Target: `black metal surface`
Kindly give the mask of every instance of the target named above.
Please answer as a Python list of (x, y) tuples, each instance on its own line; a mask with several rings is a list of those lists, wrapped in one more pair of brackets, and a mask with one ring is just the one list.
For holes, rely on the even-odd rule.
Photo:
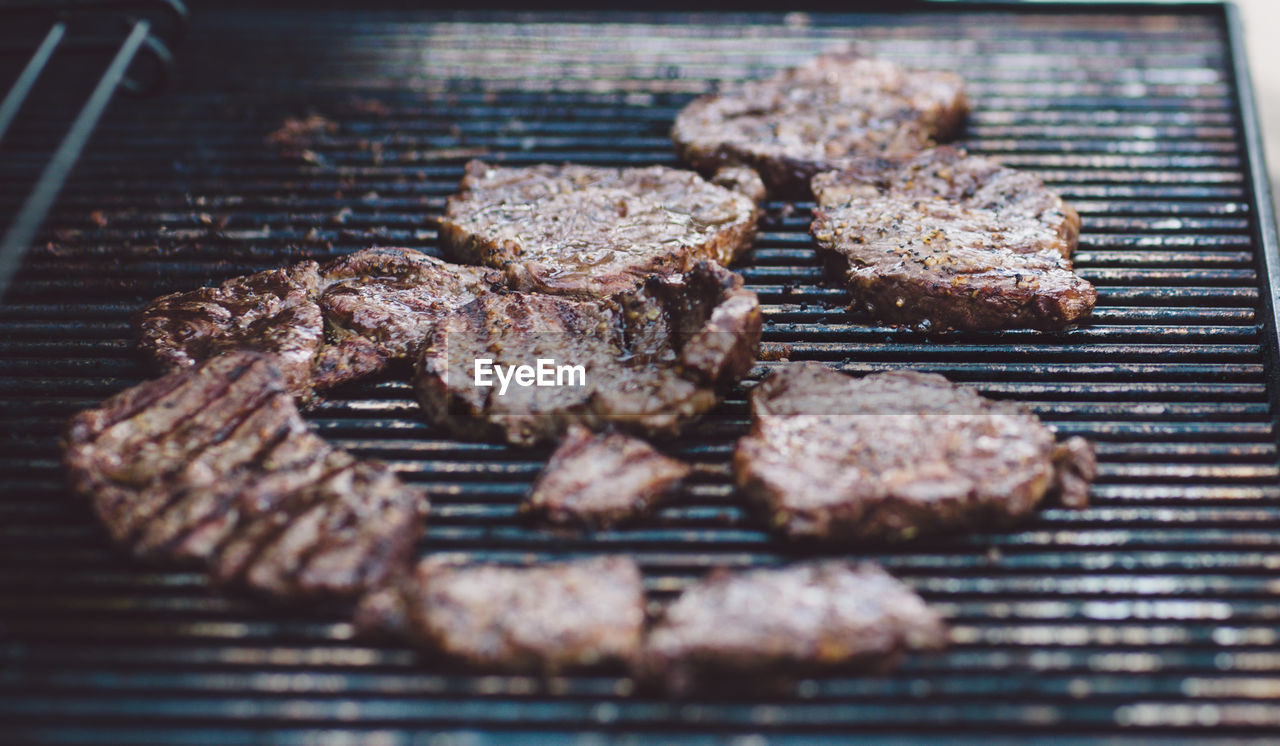
[[(0, 298), (4, 298), (14, 273), (117, 89), (140, 95), (157, 91), (168, 78), (173, 62), (169, 49), (145, 14), (163, 12), (170, 26), (166, 34), (178, 37), (185, 31), (185, 7), (177, 0), (65, 0), (34, 5), (28, 2), (0, 4), (3, 41), (25, 43), (24, 32), (29, 31), (22, 22), (34, 17), (44, 35), (0, 102), (0, 141), (58, 50), (74, 45), (62, 45), (70, 26), (95, 28), (123, 25), (127, 30), (122, 39), (106, 45), (112, 54), (95, 86), (35, 182), (26, 199), (11, 218), (0, 241)], [(151, 75), (145, 78), (130, 77), (130, 72), (143, 57), (151, 62)], [(100, 68), (84, 64), (74, 70), (78, 76), (88, 78)], [(116, 17), (100, 15), (114, 11), (120, 14)]]
[[(207, 13), (196, 18), (180, 94), (107, 117), (0, 314), (0, 512), (1, 724), (13, 739), (70, 742), (234, 743), (243, 742), (497, 743), (627, 735), (667, 742), (719, 742), (754, 734), (783, 744), (833, 734), (993, 741), (1090, 735), (1266, 739), (1280, 727), (1280, 468), (1277, 461), (1275, 331), (1262, 253), (1276, 251), (1252, 128), (1223, 9), (1209, 6), (1103, 12), (952, 10), (894, 16), (582, 16), (555, 20), (374, 13)], [(55, 439), (64, 417), (150, 375), (132, 350), (128, 316), (149, 297), (308, 257), (329, 257), (374, 244), (436, 249), (432, 222), (469, 158), (621, 164), (673, 163), (666, 132), (677, 108), (714, 80), (759, 75), (849, 38), (915, 66), (959, 69), (971, 83), (970, 148), (1040, 173), (1078, 207), (1085, 222), (1077, 266), (1101, 291), (1093, 323), (1064, 333), (930, 334), (863, 325), (843, 313), (844, 291), (823, 285), (807, 229), (807, 206), (773, 205), (756, 249), (740, 269), (767, 306), (766, 344), (858, 372), (906, 366), (945, 373), (991, 394), (1026, 400), (1061, 432), (1096, 440), (1103, 465), (1088, 511), (1047, 510), (1024, 528), (871, 552), (951, 618), (957, 642), (947, 654), (913, 657), (893, 676), (828, 676), (799, 684), (789, 698), (668, 700), (634, 692), (630, 680), (609, 674), (544, 679), (471, 673), (354, 638), (343, 608), (285, 611), (209, 589), (200, 574), (140, 568), (109, 547), (86, 507), (65, 492)], [(485, 557), (627, 551), (639, 560), (659, 603), (711, 567), (776, 563), (806, 554), (770, 539), (729, 488), (726, 457), (746, 418), (741, 393), (673, 449), (699, 466), (680, 504), (633, 528), (572, 540), (522, 527), (514, 510), (546, 453), (450, 440), (418, 421), (408, 386), (388, 379), (339, 391), (309, 416), (337, 445), (391, 461), (410, 480), (432, 487), (436, 512), (421, 549)], [(313, 108), (336, 127), (284, 156), (264, 139), (284, 118)], [(16, 187), (0, 179), (0, 200), (22, 199)], [(14, 134), (40, 140), (38, 122)]]

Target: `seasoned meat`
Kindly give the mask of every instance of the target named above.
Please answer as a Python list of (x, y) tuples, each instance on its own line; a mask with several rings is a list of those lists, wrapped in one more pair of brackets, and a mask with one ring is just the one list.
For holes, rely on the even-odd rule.
[(1020, 404), (987, 399), (938, 375), (896, 371), (854, 379), (816, 363), (784, 365), (751, 391), (752, 427), (736, 446), (733, 465), (737, 485), (768, 513), (774, 526), (789, 538), (852, 541), (893, 541), (949, 532), (1003, 526), (1028, 516), (1058, 483), (1065, 503), (1079, 503), (1092, 476), (1092, 447), (1078, 438), (1056, 448), (1053, 433)]
[(167, 369), (186, 367), (231, 350), (255, 350), (274, 354), (290, 390), (301, 395), (310, 389), (313, 363), (324, 341), (324, 326), (320, 311), (314, 300), (320, 285), (318, 264), (308, 260), (288, 269), (271, 270), (229, 280), (218, 286), (164, 296), (152, 302), (139, 315), (140, 347)]
[(212, 566), (218, 579), (281, 599), (321, 596), (349, 597), (375, 585), (398, 566), (405, 566), (422, 529), (423, 491), (404, 486), (384, 464), (360, 460), (333, 448), (309, 431), (296, 409), (274, 355), (241, 351), (226, 353), (134, 387), (73, 418), (66, 434), (66, 462), (74, 489), (92, 500), (95, 510), (114, 541), (151, 560), (195, 561)]
[(933, 140), (947, 140), (959, 134), (968, 111), (961, 78), (952, 72), (909, 72), (888, 61), (864, 58), (851, 53), (832, 53), (818, 57), (807, 65), (778, 73), (771, 78), (728, 86), (719, 93), (695, 99), (678, 114), (671, 136), (681, 157), (702, 173), (713, 174), (725, 165), (746, 165), (759, 172), (771, 196), (777, 199), (804, 199), (810, 195), (810, 179), (820, 172), (837, 170), (857, 156), (910, 154), (928, 147)]
[(549, 524), (607, 528), (645, 513), (673, 491), (691, 473), (691, 467), (680, 461), (663, 455), (642, 440), (619, 433), (593, 434), (583, 426), (573, 424), (549, 461), (521, 509), (537, 515)]
[(373, 341), (388, 357), (402, 359), (416, 356), (425, 338), (443, 317), (489, 291), (498, 278), (491, 270), (449, 263), (414, 250), (381, 248), (360, 251), (327, 264), (321, 271), (326, 288), (319, 303), (327, 322), (335, 329)]
[[(742, 288), (742, 278), (714, 264), (705, 262), (684, 275), (651, 277), (639, 291), (613, 300), (577, 300), (559, 296), (513, 292), (483, 296), (442, 321), (435, 331), (415, 372), (415, 384), (426, 418), (466, 437), (483, 437), (498, 433), (514, 444), (528, 444), (558, 437), (575, 421), (597, 430), (606, 423), (647, 434), (672, 434), (717, 403), (720, 391), (738, 381), (754, 362), (761, 333), (760, 308), (755, 294)], [(504, 390), (497, 376), (518, 366), (534, 366), (545, 359), (547, 387), (514, 378)], [(488, 386), (479, 385), (480, 366), (489, 364)], [(582, 366), (580, 374), (560, 366)]]
[(695, 174), (662, 167), (615, 169), (570, 165), (505, 168), (474, 161), (468, 164), (458, 194), (450, 198), (440, 225), (441, 241), (463, 261), (502, 268), (514, 289), (596, 298), (634, 290), (652, 273), (685, 272), (701, 260), (711, 260), (726, 266), (750, 246), (756, 231), (756, 208), (749, 198), (703, 180)]
[(357, 627), (366, 632), (406, 636), (426, 652), (443, 654), (479, 668), (550, 673), (611, 663), (632, 666), (639, 659), (645, 615), (645, 597), (641, 573), (633, 560), (618, 555), (523, 567), (488, 565), (455, 566), (437, 557), (421, 561), (411, 575), (367, 596), (356, 612)]
[(944, 622), (917, 594), (873, 563), (854, 564), (834, 559), (775, 568), (733, 572), (722, 568), (687, 589), (666, 610), (647, 638), (643, 666), (646, 676), (663, 682), (676, 694), (700, 686), (751, 686), (783, 676), (835, 669), (883, 670), (893, 666), (904, 651), (942, 648), (949, 638)]
[(1073, 324), (1090, 314), (1098, 296), (1093, 285), (1073, 273), (1071, 262), (1060, 253), (1061, 239), (1038, 218), (972, 207), (945, 200), (881, 197), (815, 209), (811, 233), (826, 254), (830, 271), (848, 285), (852, 294), (851, 310), (862, 311), (884, 322), (911, 324), (924, 328), (995, 329), (1024, 327), (1051, 329)]
[(872, 201), (885, 197), (915, 200), (941, 199), (1018, 220), (1030, 219), (1042, 223), (1056, 239), (1045, 244), (1067, 259), (1071, 258), (1078, 241), (1080, 218), (1076, 211), (1032, 174), (1003, 166), (987, 158), (966, 155), (962, 150), (943, 145), (906, 158), (867, 157), (851, 160), (842, 170), (819, 174), (811, 182), (817, 202), (824, 207), (835, 207), (851, 201)]
[(756, 171), (748, 167), (742, 166), (727, 166), (716, 171), (711, 180), (715, 184), (739, 193), (751, 199), (754, 203), (759, 204), (765, 200), (768, 195), (766, 186)]
[(476, 298), (496, 277), (475, 268), (450, 264), (413, 250), (384, 248), (359, 251), (321, 267), (311, 260), (291, 267), (234, 278), (218, 286), (164, 296), (148, 305), (139, 315), (140, 346), (166, 369), (183, 368), (230, 350), (254, 350), (274, 354), (292, 393), (306, 399), (312, 390), (331, 387), (381, 371), (390, 359), (410, 357), (435, 322), (443, 315)]

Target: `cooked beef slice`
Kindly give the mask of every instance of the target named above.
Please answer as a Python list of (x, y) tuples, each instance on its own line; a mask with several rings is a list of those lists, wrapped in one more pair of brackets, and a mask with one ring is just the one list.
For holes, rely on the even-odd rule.
[(820, 249), (824, 250), (830, 272), (851, 289), (851, 309), (883, 321), (935, 329), (952, 328), (971, 330), (1019, 328), (1055, 329), (1075, 323), (1090, 314), (1098, 296), (1092, 284), (1073, 273), (1071, 261), (1060, 254), (1060, 238), (1037, 218), (970, 207), (946, 200), (881, 197), (816, 208), (811, 231)]
[(640, 657), (645, 617), (645, 596), (641, 573), (633, 560), (617, 555), (514, 568), (488, 564), (458, 566), (438, 557), (421, 561), (410, 575), (366, 596), (356, 612), (357, 626), (365, 632), (406, 636), (425, 652), (442, 655), (482, 669), (551, 673), (606, 664), (633, 666)]
[(291, 392), (305, 400), (314, 389), (324, 389), (378, 372), (392, 359), (410, 357), (437, 319), (485, 292), (496, 276), (476, 268), (451, 264), (410, 249), (380, 248), (359, 251), (321, 266), (309, 260), (287, 269), (270, 270), (229, 280), (219, 286), (168, 295), (150, 303), (138, 316), (142, 349), (168, 370), (185, 367), (230, 350), (255, 350), (276, 355)]
[[(720, 392), (740, 379), (755, 361), (761, 332), (760, 308), (755, 294), (742, 288), (741, 278), (713, 263), (701, 263), (684, 275), (650, 277), (639, 291), (612, 300), (583, 300), (551, 295), (514, 292), (485, 295), (443, 320), (436, 328), (415, 371), (415, 384), (426, 418), (466, 437), (504, 436), (510, 442), (525, 445), (558, 437), (575, 421), (596, 430), (608, 423), (645, 434), (672, 434), (719, 402)], [(566, 375), (551, 387), (511, 384), (504, 394), (494, 378), (490, 387), (476, 385), (477, 362), (486, 360), (507, 370), (547, 360), (553, 366), (582, 366), (582, 376)]]
[(913, 200), (943, 199), (966, 207), (990, 211), (1019, 220), (1030, 219), (1042, 223), (1057, 240), (1045, 244), (1067, 259), (1071, 258), (1078, 242), (1080, 219), (1077, 212), (1033, 174), (1006, 167), (988, 158), (967, 155), (960, 150), (945, 145), (907, 157), (894, 158), (872, 157), (853, 159), (840, 170), (818, 174), (812, 181), (812, 189), (820, 206), (835, 207), (853, 201), (872, 201), (885, 197)]
[(804, 199), (810, 196), (810, 179), (818, 173), (840, 169), (853, 158), (869, 155), (907, 155), (960, 134), (968, 109), (960, 76), (950, 72), (910, 72), (888, 61), (865, 58), (848, 52), (821, 55), (808, 64), (779, 73), (767, 79), (737, 83), (691, 102), (678, 115), (671, 134), (680, 157), (699, 171), (709, 175), (728, 165), (748, 166), (758, 172), (774, 199)]
[(987, 399), (938, 375), (899, 371), (852, 378), (816, 363), (784, 365), (755, 387), (751, 393), (752, 427), (737, 444), (732, 464), (737, 484), (747, 496), (766, 511), (773, 525), (786, 537), (862, 543), (897, 541), (914, 537), (1002, 527), (1027, 517), (1058, 483), (1067, 501), (1087, 492), (1092, 450), (1084, 441), (1068, 440), (1069, 455), (1055, 446), (1053, 433), (1020, 404)]
[(186, 367), (231, 350), (253, 350), (275, 354), (289, 390), (301, 395), (310, 390), (312, 364), (324, 341), (324, 325), (320, 311), (314, 300), (320, 284), (318, 264), (306, 261), (287, 269), (276, 269), (231, 279), (218, 286), (167, 295), (155, 300), (140, 312), (137, 322), (140, 332), (140, 347), (167, 370)]
[(836, 559), (795, 564), (787, 567), (732, 571), (720, 568), (684, 591), (666, 610), (647, 637), (643, 662), (644, 675), (662, 682), (675, 694), (698, 688), (751, 686), (779, 680), (785, 676), (834, 670), (884, 670), (893, 666), (904, 651), (942, 648), (949, 639), (943, 620), (912, 590), (873, 563), (854, 564)]
[(410, 358), (418, 353), (423, 341), (440, 319), (489, 291), (498, 278), (492, 270), (449, 263), (414, 250), (381, 248), (360, 251), (327, 264), (320, 272), (326, 288), (318, 301), (325, 318), (334, 328), (373, 342), (391, 358)]
[(384, 464), (357, 460), (313, 435), (298, 413), (275, 355), (239, 351), (226, 353), (134, 387), (73, 418), (67, 430), (65, 460), (74, 490), (90, 499), (112, 539), (144, 558), (162, 561), (196, 561), (213, 566), (220, 579), (284, 600), (321, 596), (350, 597), (374, 586), (399, 565), (406, 566), (414, 544), (421, 533), (425, 496), (420, 489), (404, 486)]
[(572, 425), (536, 481), (522, 509), (549, 524), (607, 528), (645, 514), (674, 491), (691, 472), (691, 467), (680, 461), (663, 455), (643, 440), (615, 432), (595, 434), (581, 425)]
[(748, 197), (705, 181), (694, 173), (662, 167), (618, 169), (570, 165), (506, 168), (475, 161), (468, 164), (458, 194), (450, 198), (440, 225), (441, 242), (463, 261), (501, 268), (513, 289), (598, 298), (635, 290), (650, 274), (688, 272), (699, 261), (711, 260), (726, 266), (752, 245), (756, 230), (756, 207)]

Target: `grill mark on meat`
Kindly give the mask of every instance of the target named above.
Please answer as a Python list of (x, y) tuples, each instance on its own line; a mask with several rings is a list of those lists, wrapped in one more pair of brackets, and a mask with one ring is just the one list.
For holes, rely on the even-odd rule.
[(1057, 483), (1068, 485), (1067, 503), (1086, 491), (1092, 447), (1083, 441), (1069, 440), (1070, 455), (1061, 455), (1051, 431), (1024, 407), (1011, 402), (993, 401), (936, 375), (899, 371), (853, 379), (816, 363), (785, 365), (751, 391), (752, 427), (736, 446), (733, 463), (736, 483), (750, 499), (767, 511), (774, 526), (788, 538), (851, 541), (894, 541), (973, 528), (997, 527), (1013, 523), (1031, 513)]
[(354, 466), (354, 460), (345, 454), (337, 454), (330, 452), (319, 458), (303, 463), (301, 468), (294, 469), (292, 473), (299, 473), (317, 464), (326, 467), (316, 476), (304, 476), (305, 481), (292, 485), (288, 491), (275, 494), (267, 490), (258, 490), (257, 495), (272, 498), (269, 502), (257, 501), (252, 512), (240, 517), (244, 527), (221, 549), (214, 568), (214, 578), (221, 583), (231, 583), (241, 578), (255, 563), (262, 552), (286, 530), (295, 519), (308, 505), (301, 496), (308, 490)]
[(727, 266), (751, 245), (756, 232), (757, 206), (745, 196), (702, 180), (696, 174), (663, 167), (616, 169), (569, 165), (502, 168), (475, 161), (468, 163), (459, 193), (449, 198), (440, 226), (441, 243), (464, 261), (501, 268), (513, 289), (599, 298), (635, 290), (650, 274), (687, 272), (699, 261), (710, 260)]
[[(271, 355), (234, 351), (169, 375), (156, 384), (147, 383), (108, 400), (101, 408), (76, 416), (68, 426), (66, 463), (74, 488), (90, 497), (114, 540), (151, 559), (203, 560), (216, 580), (239, 583), (279, 599), (353, 596), (373, 586), (399, 565), (407, 567), (409, 552), (421, 531), (423, 491), (403, 485), (385, 464), (360, 461), (331, 447), (308, 430), (286, 390), (284, 377)], [(309, 525), (321, 529), (308, 535)]]
[[(96, 437), (96, 453), (121, 454), (104, 463), (100, 458), (85, 471), (104, 488), (104, 496), (95, 503), (101, 519), (116, 540), (124, 540), (128, 534), (128, 521), (121, 525), (116, 509), (120, 500), (131, 494), (129, 490), (115, 487), (121, 483), (143, 489), (141, 482), (153, 482), (166, 476), (168, 472), (158, 473), (155, 468), (142, 468), (141, 459), (150, 454), (162, 453), (163, 437), (206, 408), (234, 382), (247, 373), (249, 366), (236, 364), (222, 377), (214, 377), (214, 386), (201, 389), (195, 376), (185, 385), (176, 387), (167, 395), (156, 400), (151, 406), (127, 420), (119, 421)], [(148, 442), (147, 428), (136, 426), (135, 421), (156, 410), (161, 414), (150, 416), (147, 425), (162, 436), (158, 442)]]
[(819, 56), (804, 66), (780, 72), (769, 79), (739, 83), (714, 94), (696, 99), (679, 112), (670, 134), (680, 157), (701, 173), (712, 174), (726, 166), (747, 166), (758, 172), (772, 198), (797, 200), (811, 197), (810, 179), (820, 172), (837, 170), (859, 156), (911, 154), (927, 147), (935, 140), (948, 140), (960, 134), (968, 108), (960, 77), (950, 72), (908, 72), (888, 61), (863, 58), (847, 51)]
[(661, 454), (644, 441), (618, 433), (594, 435), (585, 427), (573, 424), (534, 484), (521, 510), (553, 525), (569, 525), (608, 528), (645, 514), (671, 494), (692, 471), (690, 466)]
[[(144, 530), (180, 498), (173, 483), (193, 463), (206, 458), (209, 453), (227, 442), (241, 425), (255, 414), (267, 400), (283, 395), (278, 392), (258, 391), (245, 400), (242, 407), (233, 408), (229, 417), (208, 433), (193, 433), (188, 430), (177, 429), (168, 437), (159, 439), (159, 443), (192, 441), (199, 444), (196, 448), (185, 452), (184, 457), (187, 463), (178, 465), (171, 471), (161, 476), (149, 491), (154, 500), (140, 500), (136, 510), (130, 513), (126, 532), (118, 538), (126, 542), (137, 542), (140, 532)], [(221, 406), (202, 413), (217, 421), (215, 414), (228, 406)], [(218, 405), (226, 404), (226, 396), (215, 400)], [(143, 546), (135, 544), (135, 552)]]
[(482, 669), (550, 673), (609, 664), (635, 665), (641, 652), (644, 618), (644, 587), (639, 569), (632, 559), (616, 555), (523, 567), (488, 565), (455, 566), (439, 557), (420, 561), (413, 573), (365, 596), (356, 613), (357, 627), (366, 634), (390, 634), (408, 637), (412, 644), (430, 654), (441, 654)]
[(913, 591), (872, 562), (854, 564), (836, 559), (735, 572), (720, 568), (687, 589), (666, 609), (647, 637), (642, 673), (646, 679), (660, 682), (677, 695), (697, 688), (723, 690), (776, 688), (787, 683), (788, 676), (833, 670), (890, 670), (906, 650), (934, 650), (946, 645), (949, 635), (942, 619)]
[[(200, 464), (209, 476), (201, 480), (191, 475), (191, 463), (177, 474), (184, 484), (175, 486), (174, 499), (147, 524), (145, 534), (137, 539), (135, 550), (139, 555), (170, 554), (189, 536), (199, 531), (210, 516), (224, 511), (234, 499), (237, 491), (252, 474), (252, 470), (265, 454), (278, 445), (281, 440), (297, 433), (297, 421), (291, 417), (292, 407), (277, 395), (269, 398), (259, 407), (241, 420), (231, 435), (220, 443), (205, 450), (201, 456), (204, 461), (211, 460), (210, 454), (221, 445), (221, 452), (229, 452), (229, 460), (218, 460), (211, 464)], [(270, 433), (260, 439), (254, 435), (270, 428)], [(245, 453), (244, 444), (252, 444), (252, 450)]]

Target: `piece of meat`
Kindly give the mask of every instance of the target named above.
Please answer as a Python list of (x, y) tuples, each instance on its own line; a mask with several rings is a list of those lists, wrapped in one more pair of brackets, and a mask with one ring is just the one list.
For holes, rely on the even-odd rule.
[[(921, 536), (1000, 527), (1027, 517), (1065, 474), (1070, 497), (1087, 492), (1088, 470), (1073, 467), (1082, 457), (1061, 458), (1052, 432), (1021, 404), (988, 399), (937, 375), (898, 370), (854, 379), (817, 363), (785, 364), (751, 391), (752, 427), (736, 446), (733, 463), (736, 482), (745, 494), (768, 513), (772, 525), (788, 538), (862, 542), (903, 540)], [(1068, 441), (1070, 449), (1082, 449), (1075, 441)]]
[(152, 302), (138, 314), (137, 322), (140, 332), (140, 348), (167, 370), (186, 367), (231, 350), (254, 350), (274, 354), (290, 390), (303, 396), (311, 387), (312, 364), (324, 341), (324, 326), (321, 313), (314, 300), (320, 286), (319, 267), (315, 262), (306, 261), (287, 269), (278, 269), (230, 279), (219, 286), (166, 295)]
[(756, 171), (746, 166), (727, 166), (715, 172), (711, 179), (713, 183), (746, 196), (758, 205), (767, 199), (768, 194), (766, 186)]
[(818, 173), (840, 169), (852, 158), (869, 155), (906, 155), (927, 148), (934, 140), (945, 141), (960, 134), (968, 109), (961, 77), (951, 72), (909, 72), (892, 63), (844, 52), (822, 55), (803, 66), (781, 72), (765, 80), (742, 82), (725, 87), (721, 92), (695, 99), (678, 114), (671, 135), (680, 157), (703, 174), (712, 174), (727, 165), (745, 165), (757, 171), (774, 199), (804, 199), (810, 196), (810, 179)]
[(1033, 174), (1006, 167), (988, 158), (966, 155), (963, 150), (941, 145), (910, 157), (896, 158), (872, 157), (853, 159), (839, 171), (826, 172), (813, 177), (812, 188), (817, 202), (824, 207), (836, 207), (848, 202), (874, 200), (887, 197), (915, 200), (942, 199), (1017, 220), (1032, 219), (1045, 225), (1056, 239), (1045, 244), (1067, 259), (1072, 257), (1078, 242), (1080, 219), (1077, 212)]
[[(741, 277), (713, 263), (702, 263), (683, 275), (651, 277), (640, 290), (612, 300), (580, 300), (551, 295), (513, 292), (484, 295), (439, 324), (417, 365), (414, 382), (426, 419), (466, 437), (504, 436), (511, 443), (526, 445), (559, 437), (574, 422), (596, 430), (609, 423), (644, 434), (672, 434), (719, 402), (721, 392), (738, 381), (753, 365), (761, 336), (761, 314), (756, 294), (744, 289)], [(488, 376), (488, 387), (476, 377), (479, 365), (489, 365), (496, 372), (537, 365), (545, 360), (547, 386), (514, 378), (504, 391), (496, 374)], [(562, 366), (581, 366), (581, 370), (559, 372)]]
[(1055, 469), (1055, 480), (1050, 489), (1051, 495), (1065, 508), (1082, 509), (1088, 506), (1089, 492), (1097, 471), (1096, 453), (1093, 444), (1083, 438), (1076, 436), (1067, 439), (1055, 447), (1053, 457)]
[(553, 454), (522, 507), (523, 511), (533, 514), (549, 524), (608, 528), (646, 513), (675, 490), (691, 472), (691, 467), (680, 461), (663, 455), (642, 440), (619, 433), (594, 434), (583, 426), (573, 424)]
[(168, 295), (152, 302), (139, 313), (140, 347), (167, 370), (185, 367), (230, 350), (255, 350), (276, 355), (291, 392), (305, 400), (313, 392), (378, 373), (392, 360), (410, 358), (438, 319), (487, 291), (497, 274), (471, 267), (451, 264), (410, 249), (377, 248), (359, 251), (321, 266), (309, 260), (287, 269), (270, 270), (229, 280), (221, 285)]
[(320, 269), (325, 290), (318, 300), (326, 321), (335, 329), (371, 341), (391, 359), (409, 359), (417, 355), (425, 338), (443, 317), (490, 291), (499, 278), (492, 270), (450, 263), (410, 249), (377, 248), (360, 251), (333, 261)]
[(482, 669), (547, 673), (608, 664), (634, 665), (639, 660), (645, 616), (645, 592), (639, 568), (632, 559), (620, 556), (608, 556), (522, 567), (487, 565), (456, 566), (444, 559), (430, 558), (419, 563), (411, 575), (365, 597), (356, 614), (357, 626), (365, 633), (403, 635), (427, 653), (444, 655)]
[[(612, 300), (581, 300), (552, 295), (512, 292), (484, 295), (439, 324), (417, 365), (414, 383), (426, 418), (466, 437), (504, 436), (511, 443), (526, 445), (559, 437), (575, 421), (596, 430), (608, 423), (644, 434), (672, 434), (719, 402), (721, 391), (737, 382), (754, 364), (761, 333), (761, 314), (756, 294), (744, 289), (741, 277), (713, 263), (702, 263), (683, 275), (651, 277), (640, 290)], [(548, 386), (513, 378), (504, 392), (496, 374), (487, 376), (489, 386), (480, 385), (476, 371), (481, 364), (505, 371), (521, 366), (536, 366), (545, 359)], [(561, 366), (581, 366), (581, 371), (558, 372)]]
[(828, 560), (795, 564), (787, 567), (732, 571), (721, 568), (688, 588), (668, 608), (647, 637), (643, 665), (645, 677), (663, 682), (669, 691), (679, 694), (696, 688), (761, 687), (793, 675), (835, 670), (884, 670), (893, 667), (904, 651), (939, 649), (949, 641), (944, 622), (916, 593), (875, 564)]
[(350, 597), (378, 584), (397, 567), (406, 566), (421, 529), (426, 497), (421, 489), (404, 486), (383, 463), (359, 460), (332, 447), (308, 430), (295, 406), (275, 356), (236, 350), (136, 386), (71, 419), (65, 439), (65, 460), (74, 490), (90, 499), (112, 539), (138, 556), (156, 561), (194, 561), (213, 567), (218, 580), (255, 590), (273, 598)]
[(687, 272), (699, 261), (711, 260), (727, 266), (751, 245), (756, 231), (757, 209), (749, 198), (705, 181), (694, 173), (662, 167), (618, 169), (571, 165), (506, 168), (475, 161), (468, 163), (459, 193), (449, 198), (440, 226), (441, 243), (463, 261), (501, 268), (514, 289), (598, 298), (635, 290), (650, 274)]
[(946, 200), (880, 197), (815, 209), (811, 231), (819, 247), (825, 251), (829, 271), (849, 287), (852, 294), (851, 311), (861, 311), (884, 322), (910, 324), (926, 329), (955, 328), (969, 330), (1017, 328), (1057, 329), (1077, 322), (1090, 314), (1098, 296), (1095, 287), (1072, 272), (1072, 263), (1060, 253), (1061, 239), (1039, 219), (967, 206)]

